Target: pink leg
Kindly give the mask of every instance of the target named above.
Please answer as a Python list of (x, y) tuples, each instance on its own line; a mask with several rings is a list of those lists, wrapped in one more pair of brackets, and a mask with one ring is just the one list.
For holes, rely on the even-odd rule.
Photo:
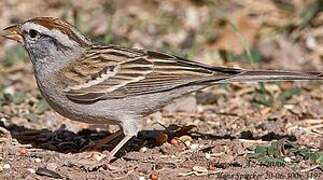
[(133, 136), (129, 135), (127, 136), (126, 136), (118, 143), (116, 147), (114, 147), (114, 148), (110, 153), (111, 158), (113, 158), (116, 153), (130, 140)]

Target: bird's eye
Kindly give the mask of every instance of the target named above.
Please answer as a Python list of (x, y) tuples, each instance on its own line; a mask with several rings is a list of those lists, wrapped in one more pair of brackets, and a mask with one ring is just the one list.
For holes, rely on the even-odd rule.
[(32, 29), (30, 30), (29, 31), (29, 36), (32, 38), (36, 38), (38, 34), (38, 31), (37, 31), (33, 29)]

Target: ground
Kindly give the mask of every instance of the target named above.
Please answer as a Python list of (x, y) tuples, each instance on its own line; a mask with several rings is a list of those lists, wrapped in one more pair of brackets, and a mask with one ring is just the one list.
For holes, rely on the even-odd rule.
[[(287, 82), (243, 84), (225, 84), (207, 88), (201, 91), (182, 98), (158, 112), (145, 117), (145, 129), (134, 138), (117, 154), (117, 158), (108, 163), (109, 152), (120, 139), (114, 141), (95, 151), (84, 151), (85, 147), (109, 135), (118, 128), (113, 126), (92, 125), (72, 121), (57, 114), (50, 108), (40, 94), (35, 83), (31, 66), (26, 53), (16, 43), (1, 39), (0, 46), (0, 179), (51, 179), (55, 178), (72, 179), (323, 179), (323, 82)], [(127, 47), (145, 48), (173, 54), (212, 65), (247, 68), (323, 71), (322, 48), (322, 2), (311, 0), (305, 2), (296, 0), (288, 1), (265, 0), (261, 2), (245, 0), (213, 1), (204, 0), (200, 1), (189, 0), (151, 1), (140, 0), (128, 1), (71, 1), (67, 3), (61, 0), (41, 1), (13, 1), (8, 2), (0, 1), (0, 28), (36, 16), (59, 16), (74, 24), (93, 39), (105, 43), (120, 44)]]

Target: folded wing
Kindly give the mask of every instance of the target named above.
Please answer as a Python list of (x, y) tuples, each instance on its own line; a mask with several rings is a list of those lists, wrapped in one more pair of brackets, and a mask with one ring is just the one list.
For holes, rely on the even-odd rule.
[(195, 62), (182, 59), (177, 57), (150, 51), (144, 51), (124, 49), (114, 46), (96, 46), (86, 52), (83, 57), (62, 70), (60, 74), (65, 81), (66, 86), (65, 95), (72, 100), (82, 102), (91, 102), (103, 99), (118, 98), (129, 96), (155, 93), (163, 91), (167, 91), (177, 87), (210, 80), (215, 81), (216, 79), (223, 80), (241, 72), (242, 70), (226, 68), (216, 68)]

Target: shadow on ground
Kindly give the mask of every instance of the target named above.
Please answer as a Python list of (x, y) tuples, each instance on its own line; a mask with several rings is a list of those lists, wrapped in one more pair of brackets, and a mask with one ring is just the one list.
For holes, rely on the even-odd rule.
[[(12, 137), (13, 138), (17, 139), (18, 142), (22, 144), (31, 144), (33, 148), (37, 148), (59, 152), (64, 153), (78, 153), (84, 151), (89, 144), (93, 144), (97, 141), (112, 134), (107, 131), (99, 131), (88, 129), (84, 129), (76, 133), (66, 129), (64, 124), (58, 130), (52, 131), (45, 129), (38, 130), (32, 129), (27, 128), (23, 126), (19, 126), (14, 124), (9, 127), (5, 127), (3, 123), (1, 123), (0, 126), (9, 130)], [(236, 137), (229, 135), (219, 136), (211, 134), (206, 134), (198, 132), (188, 132), (188, 134), (194, 139), (202, 138), (200, 139), (220, 140), (227, 139), (231, 140), (239, 138), (243, 139), (271, 141), (274, 140), (286, 139), (292, 141), (296, 141), (296, 137), (288, 135), (279, 135), (272, 132), (262, 136), (257, 137), (253, 136), (252, 132), (248, 131), (244, 131), (240, 133), (240, 137)], [(144, 130), (139, 133), (137, 137), (133, 138), (129, 141), (125, 147), (127, 151), (138, 151), (141, 147), (146, 146), (150, 148), (153, 148), (161, 145), (156, 143), (156, 138), (162, 133), (166, 132), (162, 130)], [(102, 148), (102, 150), (111, 150), (123, 137), (119, 137), (114, 140)], [(168, 134), (169, 140), (173, 139), (175, 134)]]

